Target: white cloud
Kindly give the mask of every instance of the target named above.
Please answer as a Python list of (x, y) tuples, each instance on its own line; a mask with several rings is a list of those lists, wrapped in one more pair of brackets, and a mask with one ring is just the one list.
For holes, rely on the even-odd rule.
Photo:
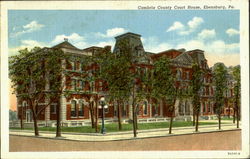
[(192, 30), (196, 29), (199, 25), (200, 25), (205, 21), (200, 17), (192, 17), (194, 18), (190, 21), (188, 23), (189, 28)]
[(206, 29), (203, 30), (198, 34), (198, 38), (203, 39), (214, 38), (216, 35), (215, 29), (210, 30)]
[(38, 22), (37, 21), (33, 21), (28, 24), (23, 26), (24, 29), (27, 29), (27, 32), (32, 32), (38, 30), (39, 30), (43, 27), (45, 26), (42, 24), (38, 24)]
[[(44, 25), (42, 24), (40, 24), (36, 21), (31, 21), (31, 22), (27, 24), (22, 27), (23, 30), (18, 32), (14, 33), (11, 34), (11, 37), (14, 37), (19, 36), (26, 33), (30, 33), (36, 31), (37, 31), (44, 27)], [(16, 29), (16, 27), (14, 27), (13, 30), (14, 32)]]
[(172, 24), (172, 26), (170, 26), (167, 30), (167, 32), (174, 31), (178, 31), (176, 32), (180, 35), (188, 35), (196, 30), (204, 21), (201, 17), (193, 17), (192, 20), (188, 21), (187, 24), (188, 25), (183, 25), (182, 23), (177, 21)]
[[(76, 33), (71, 33), (73, 34), (66, 36), (68, 35), (61, 34), (63, 35), (57, 35), (51, 43), (53, 44), (57, 44), (64, 41), (65, 37), (66, 38), (70, 41), (69, 42), (75, 43), (83, 42), (85, 40), (83, 36), (80, 36), (80, 35)], [(84, 43), (80, 43), (82, 44)]]
[(191, 40), (186, 42), (185, 42), (177, 45), (176, 48), (177, 49), (185, 48), (186, 50), (201, 49), (201, 50), (206, 48), (204, 43), (202, 41), (196, 40)]
[(156, 37), (150, 37), (146, 38), (143, 38), (143, 44), (145, 51), (147, 51), (157, 53), (170, 49), (172, 49), (173, 48), (171, 44), (164, 42), (159, 42), (159, 39)]
[(17, 47), (9, 48), (8, 51), (9, 54), (7, 55), (12, 56), (18, 54), (18, 51), (26, 48), (29, 49), (31, 49), (35, 47), (42, 47), (40, 48), (47, 46), (45, 43), (36, 41), (34, 40), (21, 40), (21, 45)]
[(96, 33), (96, 36), (100, 37), (107, 38), (113, 37), (124, 33), (128, 31), (129, 30), (127, 30), (123, 28), (114, 28), (106, 30), (106, 33), (105, 34), (101, 33), (100, 32)]
[(85, 38), (85, 37), (82, 36), (77, 33), (73, 33), (69, 35), (63, 35), (65, 34), (59, 35), (57, 35), (51, 43), (53, 45), (59, 44), (59, 43), (64, 41), (65, 38), (67, 38), (69, 42), (70, 43), (71, 43), (75, 46), (80, 49), (82, 49), (92, 46), (96, 46), (103, 47), (109, 45), (114, 46), (115, 42), (113, 39), (108, 41), (102, 41), (91, 43), (87, 42)]
[(167, 30), (167, 32), (176, 30), (180, 30), (184, 29), (184, 26), (181, 22), (177, 21), (175, 22), (174, 22), (172, 26), (170, 26)]
[(233, 36), (239, 34), (239, 31), (235, 29), (231, 28), (230, 28), (226, 30), (226, 32), (229, 36)]
[(208, 64), (210, 67), (214, 65), (215, 63), (219, 62), (223, 62), (225, 65), (230, 66), (238, 65), (240, 63), (239, 44), (240, 43), (232, 43), (228, 44), (221, 40), (209, 41), (211, 42), (204, 43), (204, 41), (198, 40), (191, 40), (186, 42), (185, 42), (176, 46), (175, 48), (177, 49), (184, 48), (187, 50), (200, 49), (205, 51), (205, 56), (208, 62)]
[(219, 54), (221, 55), (234, 53), (238, 53), (240, 52), (239, 47), (239, 43), (232, 43), (228, 44), (226, 43), (222, 40), (217, 40), (206, 42), (199, 40), (189, 40), (191, 41), (184, 42), (180, 44), (178, 44), (175, 48), (179, 49), (181, 48), (185, 48), (187, 50), (199, 49), (203, 50), (212, 54)]

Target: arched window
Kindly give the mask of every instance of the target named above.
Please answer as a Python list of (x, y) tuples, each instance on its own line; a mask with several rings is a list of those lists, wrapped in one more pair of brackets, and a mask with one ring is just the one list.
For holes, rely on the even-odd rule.
[(23, 101), (22, 104), (23, 107), (26, 107), (27, 106), (27, 102), (25, 101)]
[(71, 103), (71, 117), (76, 117), (77, 115), (76, 110), (77, 112), (77, 102), (74, 100), (72, 100)]
[(148, 113), (148, 105), (147, 101), (144, 101), (143, 109), (144, 115), (147, 115)]
[(82, 100), (79, 104), (79, 110), (78, 115), (81, 117), (85, 116), (84, 115), (84, 102)]
[(183, 105), (181, 101), (178, 106), (179, 110), (179, 115), (183, 115), (184, 114), (183, 111)]

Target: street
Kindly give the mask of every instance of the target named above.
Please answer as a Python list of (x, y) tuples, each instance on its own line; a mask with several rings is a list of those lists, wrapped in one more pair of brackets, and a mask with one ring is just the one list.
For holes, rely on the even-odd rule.
[(76, 141), (49, 139), (33, 137), (29, 137), (19, 136), (10, 135), (10, 152), (31, 151), (151, 151), (184, 150), (241, 150), (241, 130), (230, 130), (232, 131), (211, 132), (207, 133), (193, 134), (173, 136), (163, 137), (159, 137), (140, 139), (129, 140), (111, 141), (96, 142)]

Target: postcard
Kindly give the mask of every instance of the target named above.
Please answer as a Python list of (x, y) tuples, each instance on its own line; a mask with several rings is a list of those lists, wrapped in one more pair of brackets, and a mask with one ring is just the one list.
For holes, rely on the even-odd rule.
[(167, 1), (1, 1), (1, 142), (1, 157), (6, 158), (245, 158), (249, 157), (249, 26), (248, 1), (228, 0), (200, 1), (171, 0)]

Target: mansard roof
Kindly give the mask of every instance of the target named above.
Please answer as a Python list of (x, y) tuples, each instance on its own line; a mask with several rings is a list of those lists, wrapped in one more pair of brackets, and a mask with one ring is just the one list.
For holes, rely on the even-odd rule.
[(156, 59), (163, 56), (166, 56), (171, 59), (175, 58), (181, 54), (182, 52), (178, 50), (173, 49), (169, 49), (171, 50), (168, 50), (155, 54), (150, 55), (152, 59)]
[(133, 37), (140, 38), (141, 36), (141, 35), (130, 32), (128, 32), (126, 33), (115, 37), (116, 40), (121, 38), (128, 37)]

